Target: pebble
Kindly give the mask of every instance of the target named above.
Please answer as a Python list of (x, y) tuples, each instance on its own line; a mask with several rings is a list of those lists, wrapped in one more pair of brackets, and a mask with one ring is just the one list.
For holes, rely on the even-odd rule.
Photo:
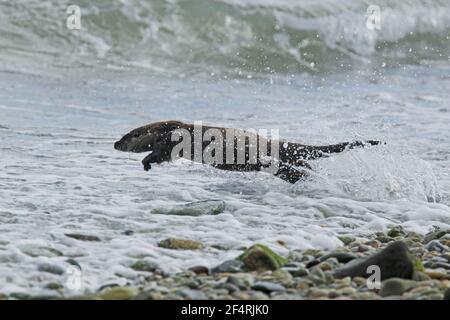
[(432, 270), (426, 270), (425, 272), (431, 279), (435, 279), (442, 280), (450, 279), (450, 278), (446, 272), (440, 271), (436, 269)]
[(252, 291), (251, 290), (249, 299), (254, 300), (266, 300), (268, 299), (268, 295), (261, 291)]
[(438, 262), (436, 262), (432, 264), (430, 268), (434, 269), (441, 268), (445, 269), (450, 270), (450, 263)]
[(375, 265), (379, 267), (381, 271), (381, 280), (396, 277), (410, 279), (412, 276), (414, 269), (414, 263), (413, 258), (404, 242), (400, 241), (395, 241), (387, 245), (384, 249), (380, 250), (364, 259), (351, 261), (343, 267), (334, 272), (335, 277), (340, 278), (349, 276), (352, 277), (358, 276), (363, 277), (367, 277), (371, 274), (367, 272), (368, 267)]
[(325, 255), (320, 258), (320, 261), (325, 261), (330, 258), (335, 258), (340, 263), (346, 263), (357, 258), (358, 257), (354, 254), (346, 252), (332, 252), (330, 253)]
[(154, 272), (157, 268), (158, 270), (158, 266), (154, 261), (142, 259), (135, 262), (135, 263), (131, 265), (131, 269), (136, 270), (134, 271), (150, 272)]
[(326, 289), (316, 288), (311, 288), (311, 289), (308, 294), (309, 297), (314, 298), (319, 298), (328, 297), (330, 291)]
[(399, 296), (403, 295), (403, 293), (417, 286), (418, 286), (418, 282), (412, 280), (408, 280), (397, 278), (392, 278), (383, 282), (382, 285), (379, 295), (383, 297), (394, 296)]
[(377, 249), (381, 247), (381, 242), (375, 239), (376, 240), (372, 240), (364, 243), (364, 244), (373, 248)]
[(191, 240), (182, 239), (174, 238), (167, 238), (167, 239), (160, 241), (158, 244), (159, 247), (168, 249), (187, 250), (198, 250), (204, 248), (203, 244), (197, 241)]
[(173, 215), (188, 216), (216, 215), (222, 213), (225, 209), (226, 205), (224, 201), (220, 200), (206, 200), (204, 201), (200, 201), (192, 202), (185, 204), (177, 205), (169, 209), (165, 208), (158, 208), (153, 210), (152, 213), (159, 214)]
[(60, 266), (47, 263), (42, 263), (38, 265), (38, 270), (40, 271), (58, 275), (61, 275), (65, 273), (65, 269)]
[(211, 272), (214, 273), (234, 273), (242, 271), (243, 266), (244, 268), (244, 264), (242, 261), (236, 260), (227, 260), (221, 264), (213, 268), (212, 268)]
[(246, 250), (239, 258), (244, 264), (245, 269), (250, 270), (264, 271), (267, 270), (276, 270), (280, 268), (287, 263), (287, 260), (276, 253), (266, 246), (259, 244), (255, 244)]
[(261, 276), (260, 279), (263, 280), (270, 280), (278, 282), (282, 284), (283, 285), (288, 286), (292, 284), (293, 282), (293, 277), (288, 271), (279, 269), (265, 276)]
[(393, 240), (392, 239), (392, 238), (381, 232), (379, 232), (375, 234), (376, 236), (376, 240), (381, 242), (382, 243), (387, 243)]
[(109, 288), (103, 291), (103, 292), (96, 296), (98, 299), (105, 300), (128, 300), (132, 298), (137, 295), (137, 289), (124, 287), (116, 287), (112, 288)]
[(220, 285), (219, 288), (225, 289), (228, 291), (226, 292), (231, 294), (235, 292), (240, 291), (240, 288), (237, 286), (231, 283), (228, 283), (228, 282)]
[(77, 234), (65, 234), (65, 236), (78, 240), (83, 241), (97, 242), (102, 240), (99, 237), (91, 235)]
[(207, 267), (203, 266), (195, 266), (188, 269), (196, 274), (207, 274), (209, 273), (209, 269)]
[(355, 238), (351, 236), (339, 236), (338, 239), (343, 242), (344, 245), (348, 245), (352, 242), (355, 241)]
[(71, 258), (72, 259), (67, 259), (65, 262), (71, 265), (76, 267), (80, 270), (82, 270), (81, 266), (76, 260)]
[(46, 284), (45, 288), (49, 289), (50, 290), (60, 290), (64, 288), (62, 284), (55, 282), (51, 282), (47, 284)]
[(446, 289), (443, 297), (443, 300), (450, 300), (450, 288)]
[(450, 232), (450, 230), (437, 230), (427, 234), (424, 239), (423, 243), (427, 244), (429, 242), (433, 240), (439, 239), (447, 234), (449, 234)]
[(349, 296), (355, 294), (357, 290), (355, 288), (351, 287), (346, 287), (341, 289), (340, 289), (336, 291), (338, 295)]
[(446, 260), (446, 261), (450, 263), (450, 253), (446, 253), (442, 255), (441, 258)]
[(329, 271), (333, 269), (332, 265), (329, 263), (325, 261), (325, 262), (320, 263), (318, 266), (321, 270), (325, 271)]
[(238, 287), (239, 289), (244, 290), (252, 286), (254, 282), (254, 277), (248, 274), (240, 274), (238, 275), (232, 275), (227, 278), (227, 283), (230, 283)]
[(293, 277), (301, 277), (306, 276), (308, 275), (308, 271), (306, 268), (300, 267), (284, 267), (282, 270), (288, 271)]
[(406, 233), (402, 226), (398, 225), (394, 226), (391, 226), (387, 233), (387, 237), (388, 236), (392, 238), (398, 237), (400, 236), (404, 236)]
[(426, 244), (425, 247), (428, 251), (435, 251), (440, 252), (440, 253), (449, 251), (449, 248), (446, 246), (440, 243), (439, 240), (432, 240)]
[(286, 289), (283, 285), (271, 282), (264, 281), (260, 281), (258, 282), (257, 282), (251, 287), (253, 290), (262, 291), (266, 293), (275, 292), (282, 292), (286, 290)]
[(426, 281), (431, 279), (426, 273), (418, 271), (416, 271), (413, 273), (412, 280), (419, 281)]
[(164, 295), (158, 292), (154, 291), (142, 291), (139, 293), (134, 297), (133, 296), (133, 300), (152, 300), (163, 299)]
[(309, 278), (313, 281), (314, 284), (318, 285), (325, 284), (327, 281), (325, 274), (322, 269), (321, 269), (317, 267), (313, 267), (310, 272)]
[(32, 257), (40, 257), (38, 256), (44, 257), (48, 257), (48, 258), (61, 256), (64, 254), (63, 253), (53, 248), (36, 246), (32, 245), (26, 245), (28, 246), (23, 246), (21, 249), (22, 252)]
[(183, 289), (178, 292), (178, 293), (180, 296), (187, 300), (205, 300), (206, 298), (205, 294), (200, 290), (187, 289)]
[[(228, 260), (209, 270), (206, 266), (198, 265), (176, 274), (165, 274), (152, 259), (144, 258), (132, 261), (129, 269), (124, 267), (133, 277), (103, 286), (97, 294), (71, 298), (78, 299), (140, 299), (144, 300), (161, 299), (185, 299), (189, 300), (206, 299), (242, 299), (329, 299), (342, 300), (365, 299), (450, 299), (450, 254), (442, 238), (429, 240), (426, 244), (422, 243), (422, 236), (408, 232), (405, 241), (393, 241), (391, 236), (384, 235), (389, 243), (378, 240), (383, 233), (378, 233), (375, 241), (373, 235), (367, 239), (354, 239), (347, 245), (329, 253), (313, 249), (302, 251), (298, 250), (290, 251), (287, 260), (264, 246), (256, 245), (244, 250), (244, 254), (232, 260)], [(372, 290), (367, 287), (367, 272), (341, 274), (342, 270), (348, 270), (358, 266), (364, 271), (367, 263), (373, 264), (378, 261), (381, 265), (382, 270), (388, 269), (388, 276), (383, 279), (381, 290)], [(43, 283), (44, 294), (36, 295), (16, 293), (5, 297), (8, 299), (59, 298), (66, 295), (64, 285), (57, 281)], [(72, 265), (79, 266), (78, 262), (72, 259), (66, 260), (62, 267), (54, 263), (60, 259), (54, 259), (51, 263), (38, 260), (37, 268), (41, 271), (60, 275), (64, 274), (64, 266)], [(50, 248), (26, 245), (21, 247), (22, 251), (41, 256), (58, 257), (61, 253)], [(390, 230), (392, 235), (397, 232), (396, 239), (401, 238), (402, 229)], [(250, 255), (250, 265), (259, 267), (248, 269), (249, 263), (242, 261)], [(53, 296), (44, 292), (54, 292)], [(133, 287), (128, 287), (128, 283), (132, 283)], [(136, 274), (131, 269), (141, 272)], [(367, 251), (360, 249), (368, 247)], [(444, 237), (450, 236), (447, 232)], [(409, 274), (408, 268), (412, 269)]]

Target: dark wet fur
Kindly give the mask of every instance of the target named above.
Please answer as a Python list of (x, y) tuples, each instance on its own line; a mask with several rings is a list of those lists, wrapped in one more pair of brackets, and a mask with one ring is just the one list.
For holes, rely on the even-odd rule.
[[(177, 129), (187, 129), (191, 134), (191, 154), (193, 154), (193, 138), (194, 126), (177, 121), (164, 121), (154, 123), (134, 129), (114, 144), (115, 149), (127, 152), (152, 152), (141, 161), (146, 171), (151, 170), (151, 163), (159, 163), (171, 161), (171, 154), (173, 147), (179, 143), (171, 141), (173, 131)], [(279, 140), (279, 165), (275, 175), (286, 181), (293, 183), (306, 178), (311, 168), (307, 161), (329, 156), (335, 153), (340, 153), (348, 149), (380, 144), (380, 142), (372, 140), (366, 141), (345, 142), (332, 145), (320, 146), (303, 145), (298, 143), (290, 142)], [(248, 149), (249, 143), (246, 139), (245, 146), (245, 160), (244, 164), (211, 164), (216, 168), (224, 170), (237, 171), (260, 171), (268, 166), (257, 157), (254, 163), (250, 163)], [(203, 126), (203, 133), (209, 129), (219, 129), (225, 138), (227, 128), (217, 127)], [(270, 141), (263, 139), (267, 146), (267, 154), (270, 155)], [(204, 141), (202, 147), (203, 150), (211, 143), (208, 141)], [(224, 163), (226, 158), (226, 145), (223, 146), (224, 156)], [(237, 149), (235, 140), (235, 159), (237, 159)], [(259, 135), (256, 140), (259, 142)]]

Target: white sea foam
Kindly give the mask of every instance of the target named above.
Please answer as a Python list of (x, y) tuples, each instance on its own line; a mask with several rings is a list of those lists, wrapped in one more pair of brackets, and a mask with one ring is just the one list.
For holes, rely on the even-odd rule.
[[(82, 266), (83, 290), (91, 291), (109, 283), (139, 283), (140, 275), (129, 267), (139, 257), (148, 257), (170, 273), (195, 265), (212, 266), (237, 256), (241, 247), (257, 242), (267, 244), (282, 255), (288, 251), (276, 241), (281, 239), (289, 249), (323, 248), (331, 249), (339, 245), (338, 234), (362, 236), (384, 229), (391, 224), (401, 224), (408, 230), (425, 233), (435, 226), (450, 227), (448, 127), (449, 113), (442, 111), (449, 101), (448, 90), (441, 90), (449, 85), (445, 68), (430, 70), (415, 67), (407, 70), (385, 73), (384, 78), (397, 85), (391, 87), (382, 82), (375, 84), (362, 77), (353, 81), (340, 76), (331, 77), (326, 83), (308, 76), (295, 78), (291, 84), (271, 85), (263, 81), (204, 82), (136, 76), (122, 73), (120, 79), (113, 74), (104, 77), (115, 81), (94, 80), (87, 82), (77, 73), (68, 84), (47, 77), (37, 83), (23, 75), (1, 74), (0, 86), (8, 89), (0, 93), (2, 171), (0, 177), (0, 292), (46, 292), (45, 283), (52, 281), (65, 282), (68, 275), (56, 275), (38, 271), (39, 264), (49, 263), (68, 268), (67, 258), (75, 259)], [(220, 171), (203, 165), (182, 161), (154, 166), (149, 172), (143, 172), (140, 161), (145, 155), (121, 153), (113, 149), (113, 142), (134, 127), (159, 119), (202, 120), (207, 123), (239, 127), (280, 129), (280, 136), (305, 143), (324, 144), (359, 139), (382, 139), (386, 145), (354, 150), (312, 162), (314, 171), (308, 181), (292, 185), (264, 173), (244, 173)], [(193, 217), (153, 214), (152, 210), (189, 202), (222, 198), (227, 204), (222, 214)], [(181, 251), (158, 248), (158, 242), (168, 236), (202, 241), (207, 248), (199, 251)], [(99, 237), (101, 241), (81, 241), (65, 236), (71, 232)], [(428, 83), (410, 91), (411, 82), (424, 80)], [(26, 255), (31, 250), (38, 251), (39, 258)], [(422, 76), (414, 80), (410, 76), (418, 73)]]
[[(448, 0), (375, 1), (325, 0), (316, 1), (272, 0), (119, 1), (107, 0), (86, 2), (82, 9), (82, 30), (70, 31), (65, 28), (65, 10), (70, 1), (30, 1), (0, 2), (0, 269), (0, 292), (50, 293), (44, 286), (54, 280), (66, 285), (69, 274), (57, 275), (37, 270), (44, 264), (53, 264), (68, 270), (68, 259), (76, 260), (82, 268), (83, 287), (72, 294), (96, 290), (105, 284), (139, 284), (142, 275), (129, 268), (139, 258), (148, 257), (170, 273), (195, 265), (213, 266), (240, 254), (240, 248), (260, 241), (284, 255), (290, 249), (323, 248), (328, 250), (340, 245), (337, 235), (346, 234), (362, 237), (396, 223), (423, 235), (434, 227), (450, 228), (450, 111), (450, 69), (448, 65), (450, 18)], [(145, 173), (140, 162), (144, 155), (122, 153), (113, 149), (113, 142), (134, 127), (163, 119), (175, 119), (244, 128), (279, 129), (280, 137), (308, 144), (323, 145), (352, 140), (379, 139), (386, 145), (352, 150), (312, 162), (313, 171), (309, 180), (292, 185), (264, 173), (227, 172), (183, 161), (155, 166)], [(210, 199), (221, 199), (227, 204), (224, 213), (197, 217), (153, 214), (153, 209)], [(159, 248), (157, 242), (169, 236), (202, 241), (207, 248), (196, 251), (182, 251)], [(382, 10), (382, 30), (376, 31), (363, 27), (367, 5), (378, 4)], [(83, 241), (66, 236), (75, 233), (98, 237), (100, 241)]]

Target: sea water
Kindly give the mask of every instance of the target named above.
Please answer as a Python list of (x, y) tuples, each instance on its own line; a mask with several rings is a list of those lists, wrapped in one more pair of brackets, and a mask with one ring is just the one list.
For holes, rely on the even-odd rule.
[[(81, 30), (69, 30), (66, 25), (68, 1), (0, 1), (0, 293), (25, 292), (45, 293), (48, 282), (66, 283), (71, 258), (81, 266), (82, 285), (77, 292), (94, 291), (107, 284), (138, 284), (141, 278), (130, 266), (137, 258), (151, 259), (167, 272), (176, 272), (195, 265), (212, 267), (239, 254), (241, 247), (262, 242), (283, 255), (288, 250), (313, 248), (332, 249), (342, 244), (338, 235), (366, 236), (394, 224), (423, 234), (437, 227), (450, 228), (450, 4), (446, 1), (294, 1), (248, 0), (244, 1), (170, 0), (76, 1), (81, 9)], [(313, 172), (308, 180), (292, 185), (265, 173), (228, 172), (184, 161), (155, 165), (146, 173), (140, 162), (145, 155), (115, 151), (112, 143), (133, 128), (162, 119), (244, 128), (279, 130), (279, 137), (302, 143), (320, 145), (367, 139), (383, 140), (383, 145), (352, 150), (310, 162)], [(188, 216), (157, 214), (151, 212), (196, 201), (223, 200), (226, 209), (218, 215)], [(207, 248), (196, 252), (158, 248), (158, 241), (171, 237), (201, 241)], [(380, 30), (366, 27), (366, 8), (371, 4), (380, 5), (382, 15)], [(70, 234), (90, 235), (99, 241), (81, 241), (65, 235)], [(59, 267), (64, 273), (43, 272), (41, 266), (47, 264)]]

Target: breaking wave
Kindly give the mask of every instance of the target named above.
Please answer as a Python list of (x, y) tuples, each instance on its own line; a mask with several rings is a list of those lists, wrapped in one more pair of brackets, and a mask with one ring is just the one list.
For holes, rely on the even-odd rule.
[[(212, 74), (247, 77), (257, 75), (338, 72), (368, 66), (372, 68), (396, 67), (405, 64), (419, 64), (449, 60), (450, 40), (450, 2), (446, 0), (407, 0), (403, 1), (383, 0), (284, 0), (280, 1), (272, 0), (123, 0), (75, 1), (81, 10), (81, 30), (70, 30), (66, 27), (67, 9), (74, 1), (52, 0), (48, 1), (32, 0), (8, 1), (0, 0), (0, 69), (4, 71), (31, 71), (37, 67), (54, 68), (138, 68), (181, 75)], [(381, 10), (380, 30), (366, 28), (368, 5), (378, 5)]]

